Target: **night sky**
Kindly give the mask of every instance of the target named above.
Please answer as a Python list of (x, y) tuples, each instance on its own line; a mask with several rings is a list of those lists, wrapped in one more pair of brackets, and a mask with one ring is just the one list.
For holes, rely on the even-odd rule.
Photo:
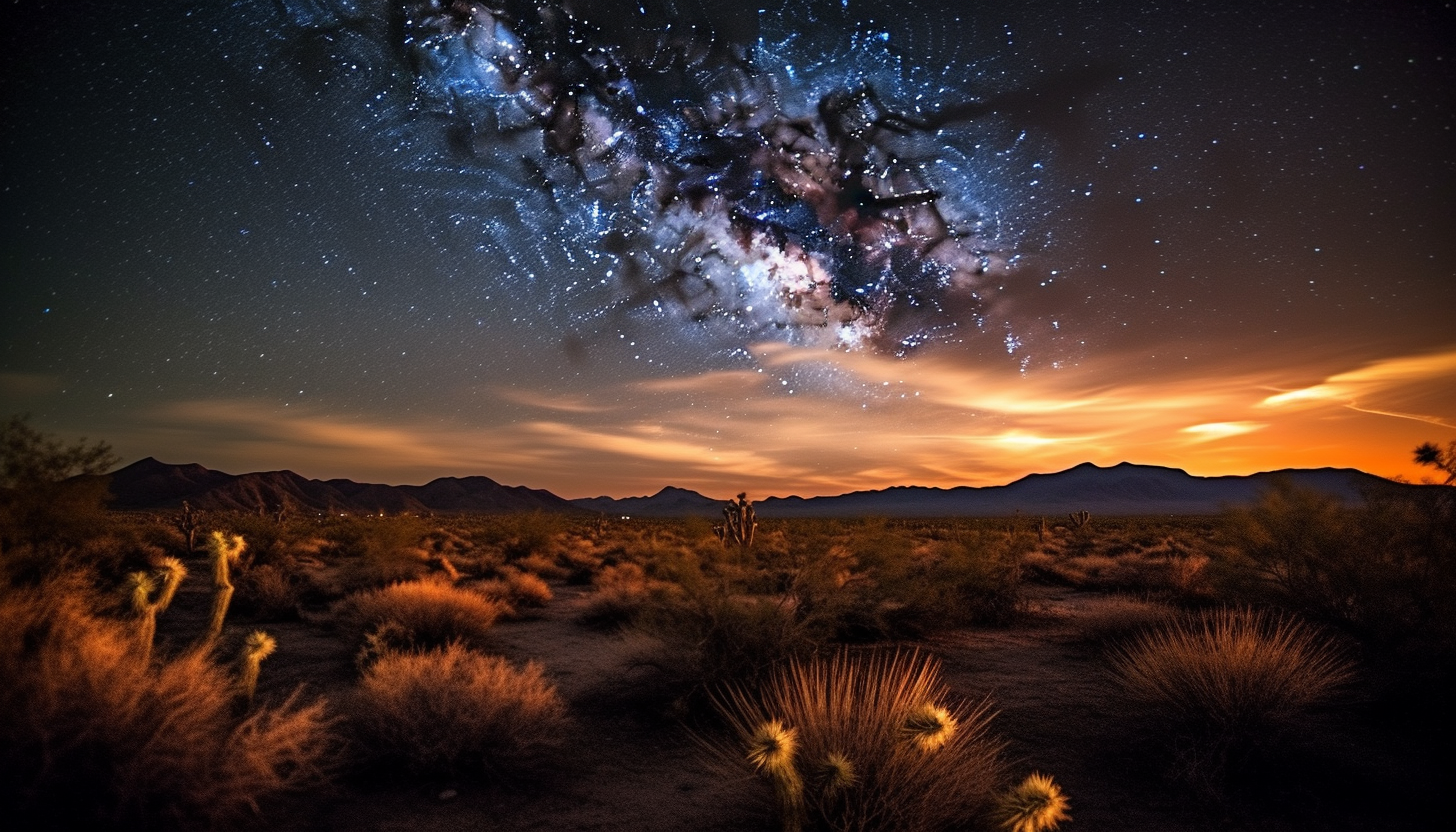
[(763, 0), (757, 3), (581, 0), (537, 12), (523, 0), (440, 7), (396, 0), (238, 0), (232, 3), (10, 3), (3, 24), (3, 301), (0, 305), (0, 415), (29, 412), (38, 429), (109, 441), (126, 463), (149, 455), (237, 473), (288, 468), (310, 477), (401, 483), (476, 474), (574, 496), (647, 494), (669, 483), (715, 495), (830, 494), (895, 485), (992, 485), (1085, 462), (1167, 464), (1202, 476), (1330, 465), (1419, 479), (1411, 448), (1456, 438), (1456, 14), (1451, 4), (1367, 0), (1221, 3)]

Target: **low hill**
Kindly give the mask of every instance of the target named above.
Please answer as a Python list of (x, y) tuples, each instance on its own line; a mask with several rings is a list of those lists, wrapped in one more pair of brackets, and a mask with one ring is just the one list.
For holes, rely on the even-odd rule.
[(270, 511), (285, 507), (292, 511), (335, 513), (446, 513), (581, 512), (577, 507), (548, 491), (517, 486), (504, 486), (486, 477), (441, 478), (420, 486), (359, 483), (346, 479), (310, 480), (288, 470), (235, 475), (214, 471), (197, 464), (173, 465), (149, 457), (112, 473), (110, 480), (111, 507), (124, 510), (177, 508), (185, 501), (197, 507), (213, 510)]

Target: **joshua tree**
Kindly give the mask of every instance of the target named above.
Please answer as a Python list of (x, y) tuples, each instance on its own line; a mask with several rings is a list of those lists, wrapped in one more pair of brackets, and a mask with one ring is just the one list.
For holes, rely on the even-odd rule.
[(207, 543), (207, 548), (213, 567), (213, 582), (215, 594), (209, 628), (206, 638), (209, 642), (214, 641), (220, 636), (224, 620), (234, 588), (229, 579), (229, 566), (237, 561), (246, 547), (244, 539), (238, 535), (227, 537), (220, 531), (213, 531)]
[(720, 537), (724, 543), (733, 542), (744, 548), (752, 544), (757, 525), (755, 512), (745, 492), (739, 494), (736, 500), (732, 500), (724, 507), (725, 525), (720, 528)]
[(175, 519), (175, 524), (178, 529), (186, 538), (187, 552), (192, 553), (196, 547), (195, 538), (200, 525), (203, 512), (193, 509), (188, 501), (184, 500), (181, 514)]

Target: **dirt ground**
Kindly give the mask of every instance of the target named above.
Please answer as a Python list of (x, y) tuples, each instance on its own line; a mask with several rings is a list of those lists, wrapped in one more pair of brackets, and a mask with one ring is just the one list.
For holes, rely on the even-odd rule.
[[(1314, 721), (1291, 742), (1288, 764), (1301, 775), (1235, 800), (1200, 798), (1166, 779), (1163, 766), (1141, 741), (1139, 717), (1120, 705), (1105, 670), (1104, 648), (1086, 638), (1086, 624), (1119, 599), (1075, 590), (1033, 587), (1029, 615), (1014, 627), (956, 630), (915, 645), (941, 658), (945, 680), (955, 694), (976, 700), (989, 696), (999, 712), (995, 722), (1018, 776), (1035, 770), (1052, 774), (1071, 799), (1073, 820), (1065, 829), (1165, 832), (1422, 829), (1424, 815), (1449, 783), (1449, 774), (1421, 764), (1421, 755), (1366, 725), (1357, 702), (1347, 703)], [(367, 776), (347, 776), (331, 788), (268, 806), (259, 824), (266, 829), (412, 832), (416, 830), (594, 830), (598, 832), (774, 830), (766, 787), (752, 779), (728, 777), (706, 766), (687, 730), (632, 695), (644, 671), (631, 662), (640, 645), (614, 633), (584, 627), (574, 621), (588, 599), (586, 588), (555, 585), (556, 598), (532, 620), (500, 622), (494, 630), (495, 651), (515, 661), (540, 661), (571, 709), (576, 724), (565, 744), (522, 774), (435, 782)], [(263, 625), (278, 641), (278, 652), (263, 665), (260, 696), (280, 697), (299, 686), (337, 701), (346, 698), (356, 677), (353, 649), (320, 619)], [(202, 586), (169, 611), (160, 635), (180, 642), (204, 621), (206, 601)], [(224, 644), (240, 640), (255, 627), (240, 619), (230, 622)]]

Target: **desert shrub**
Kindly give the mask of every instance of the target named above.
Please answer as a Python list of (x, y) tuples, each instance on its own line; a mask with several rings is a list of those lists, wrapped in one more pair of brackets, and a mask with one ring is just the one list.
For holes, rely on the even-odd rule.
[(442, 581), (423, 580), (397, 583), (378, 589), (357, 593), (347, 598), (336, 607), (336, 617), (341, 626), (362, 636), (391, 634), (385, 646), (402, 649), (438, 648), (457, 641), (473, 646), (484, 646), (488, 632), (507, 607), (504, 603)]
[(7, 808), (7, 821), (47, 828), (208, 828), (230, 824), (258, 811), (260, 804), (282, 793), (305, 788), (324, 779), (336, 742), (324, 701), (305, 703), (295, 697), (239, 716), (235, 680), (198, 650), (154, 664), (141, 661), (137, 635), (130, 627), (92, 615), (96, 600), (78, 586), (51, 583), (38, 592), (0, 589), (0, 678), (0, 793)]
[(334, 579), (343, 592), (351, 592), (398, 582), (418, 579), (431, 570), (431, 552), (420, 545), (427, 545), (432, 530), (423, 520), (409, 516), (387, 517), (364, 516), (332, 518), (315, 531), (328, 542), (319, 555), (341, 568)]
[(505, 605), (504, 615), (508, 618), (517, 619), (529, 617), (552, 600), (553, 594), (548, 584), (537, 575), (507, 567), (502, 570), (501, 577), (472, 584), (470, 589), (489, 599), (495, 600)]
[(1282, 733), (1314, 706), (1332, 699), (1354, 677), (1351, 664), (1311, 627), (1287, 616), (1241, 608), (1224, 608), (1193, 616), (1145, 633), (1111, 651), (1114, 678), (1147, 718), (1158, 722), (1179, 747), (1174, 774), (1197, 785), (1219, 789), (1232, 765), (1249, 763), (1260, 751), (1276, 745)]
[(285, 620), (297, 617), (301, 595), (299, 585), (284, 568), (270, 563), (254, 565), (238, 577), (238, 604), (244, 611), (264, 620)]
[(560, 515), (541, 512), (508, 514), (492, 517), (481, 526), (471, 530), (471, 539), (476, 545), (494, 548), (509, 561), (516, 561), (535, 555), (548, 555), (556, 538), (565, 531), (569, 519)]
[(593, 581), (594, 591), (578, 619), (581, 623), (593, 626), (613, 627), (632, 624), (649, 604), (661, 605), (672, 591), (673, 585), (648, 578), (640, 565), (630, 561), (604, 567)]
[(991, 710), (988, 702), (972, 705), (953, 701), (940, 680), (938, 662), (915, 652), (857, 654), (842, 651), (831, 658), (788, 662), (756, 686), (730, 686), (715, 701), (729, 731), (704, 743), (714, 759), (739, 770), (748, 769), (770, 781), (784, 829), (849, 830), (932, 830), (992, 827), (997, 795), (1005, 784), (1002, 743), (990, 733)]
[(914, 637), (940, 629), (976, 623), (1006, 623), (1019, 611), (1021, 602), (1019, 552), (1005, 542), (1004, 536), (966, 534), (928, 541), (908, 555), (893, 559), (883, 559), (865, 569), (868, 581), (855, 588), (861, 600), (860, 621), (880, 627), (879, 637)]
[(1443, 488), (1370, 493), (1362, 505), (1349, 506), (1326, 494), (1280, 482), (1251, 506), (1225, 513), (1223, 530), (1232, 551), (1221, 567), (1222, 589), (1235, 597), (1276, 604), (1346, 630), (1377, 649), (1436, 654), (1449, 661), (1456, 648), (1456, 503)]
[(503, 658), (477, 653), (456, 642), (434, 651), (387, 653), (367, 669), (362, 678), (352, 720), (363, 746), (383, 759), (402, 761), (410, 770), (424, 774), (460, 774), (471, 770), (497, 772), (531, 750), (559, 743), (567, 724), (567, 710), (554, 688), (543, 677), (541, 667), (533, 662), (518, 670)]
[(728, 594), (722, 587), (695, 587), (692, 591), (656, 596), (638, 612), (633, 631), (646, 636), (652, 645), (636, 658), (639, 665), (656, 669), (662, 693), (690, 713), (703, 704), (707, 692), (728, 683), (750, 683), (763, 678), (777, 663), (814, 652), (823, 642), (822, 634), (812, 631), (796, 613), (790, 599)]

